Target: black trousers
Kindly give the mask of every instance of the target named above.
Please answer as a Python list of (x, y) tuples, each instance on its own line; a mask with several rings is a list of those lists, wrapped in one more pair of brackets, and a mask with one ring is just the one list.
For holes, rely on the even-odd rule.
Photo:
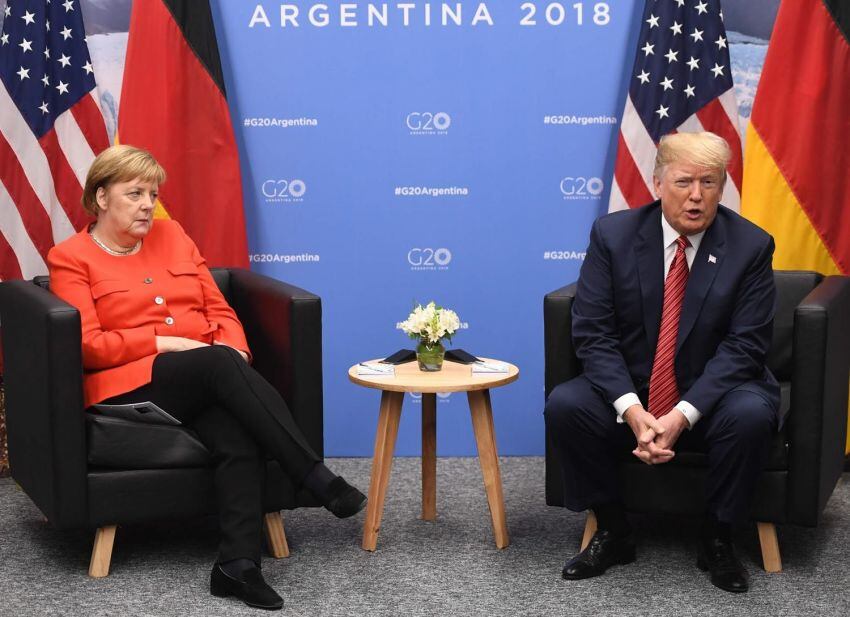
[[(581, 511), (602, 505), (621, 502), (618, 474), (618, 468), (624, 456), (636, 447), (636, 439), (628, 424), (616, 422), (616, 412), (583, 375), (555, 387), (547, 400), (544, 414), (552, 445), (558, 458), (564, 478), (565, 505), (571, 510)], [(763, 397), (746, 389), (745, 385), (727, 393), (714, 409), (703, 415), (692, 430), (684, 430), (673, 449), (706, 452), (709, 463), (706, 498), (709, 512), (723, 523), (738, 523), (746, 519), (756, 481), (765, 463), (770, 435), (777, 429), (776, 411)]]
[(233, 349), (225, 346), (211, 346), (186, 351), (162, 353), (154, 360), (151, 383), (103, 402), (116, 404), (152, 401), (195, 431), (212, 454), (216, 495), (222, 536), (219, 549), (219, 562), (245, 557), (259, 563), (261, 555), (264, 474), (266, 457), (274, 458), (297, 487), (320, 460), (307, 442), (280, 394)]

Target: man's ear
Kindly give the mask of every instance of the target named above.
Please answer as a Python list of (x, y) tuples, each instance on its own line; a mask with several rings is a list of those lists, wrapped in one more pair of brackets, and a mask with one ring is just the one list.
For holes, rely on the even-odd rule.
[(659, 177), (653, 172), (652, 180), (653, 178), (653, 185), (655, 196), (656, 198), (660, 198), (661, 181)]

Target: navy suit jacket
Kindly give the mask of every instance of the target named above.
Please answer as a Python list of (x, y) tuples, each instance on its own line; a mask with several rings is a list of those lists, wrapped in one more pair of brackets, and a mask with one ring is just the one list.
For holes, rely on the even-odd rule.
[[(702, 415), (710, 415), (722, 396), (739, 387), (759, 394), (777, 411), (779, 406), (779, 387), (764, 363), (771, 343), (776, 296), (772, 267), (773, 239), (768, 233), (720, 204), (714, 221), (706, 231), (692, 265), (685, 292), (676, 347), (675, 370), (681, 400), (689, 401)], [(584, 374), (610, 404), (627, 392), (645, 393), (648, 387), (662, 313), (664, 281), (664, 252), (660, 200), (641, 208), (608, 214), (595, 221), (572, 308), (572, 331), (576, 352), (583, 365)]]

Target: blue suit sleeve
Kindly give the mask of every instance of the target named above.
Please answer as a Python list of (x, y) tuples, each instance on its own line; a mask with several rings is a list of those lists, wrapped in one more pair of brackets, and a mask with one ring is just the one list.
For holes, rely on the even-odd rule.
[(582, 267), (572, 308), (572, 334), (576, 355), (582, 363), (585, 377), (602, 392), (607, 402), (611, 404), (624, 393), (637, 392), (620, 349), (620, 340), (615, 314), (611, 251), (605, 244), (598, 219), (592, 227), (589, 247)]

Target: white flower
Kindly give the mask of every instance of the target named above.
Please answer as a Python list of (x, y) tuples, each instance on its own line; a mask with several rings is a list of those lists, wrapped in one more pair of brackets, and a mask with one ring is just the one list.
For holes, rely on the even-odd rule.
[(460, 324), (457, 314), (453, 311), (446, 309), (440, 312), (439, 322), (442, 329), (448, 334), (452, 334), (459, 328)]
[(417, 339), (430, 344), (436, 344), (443, 338), (450, 338), (460, 326), (459, 318), (454, 311), (439, 307), (432, 301), (425, 306), (417, 305), (405, 321), (396, 323), (396, 328), (404, 331), (413, 339)]

